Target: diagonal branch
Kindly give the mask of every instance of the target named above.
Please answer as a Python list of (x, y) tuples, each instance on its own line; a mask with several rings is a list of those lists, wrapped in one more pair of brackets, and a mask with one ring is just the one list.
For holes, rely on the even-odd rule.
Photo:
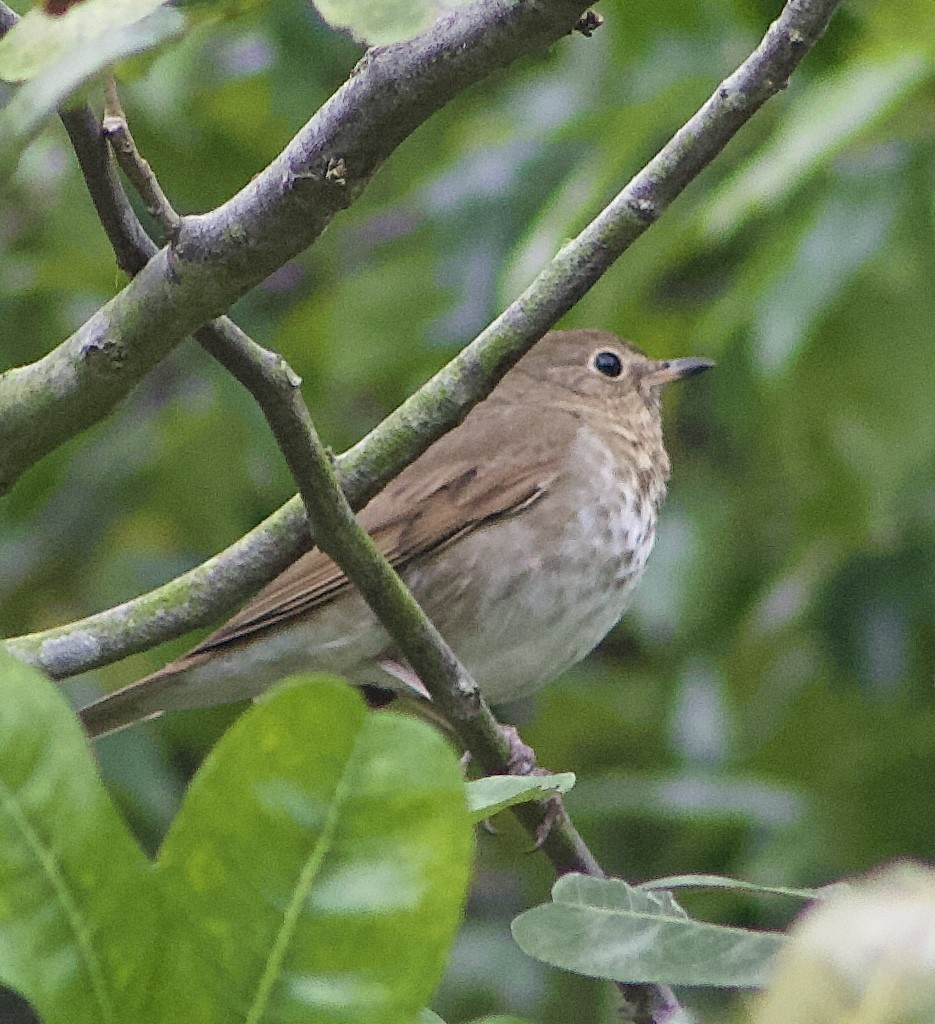
[[(473, 404), (487, 395), (508, 367), (584, 293), (631, 243), (652, 223), (769, 97), (780, 91), (807, 51), (818, 41), (840, 0), (790, 0), (751, 56), (719, 86), (705, 104), (578, 237), (564, 247), (522, 295), (463, 352), (365, 438), (338, 460), (338, 476), (352, 506), (358, 509), (441, 434), (458, 423)], [(308, 536), (299, 500), (295, 499), (221, 554), (154, 591), (79, 622), (7, 641), (7, 650), (58, 679), (104, 665), (213, 621), (231, 611), (308, 547)]]

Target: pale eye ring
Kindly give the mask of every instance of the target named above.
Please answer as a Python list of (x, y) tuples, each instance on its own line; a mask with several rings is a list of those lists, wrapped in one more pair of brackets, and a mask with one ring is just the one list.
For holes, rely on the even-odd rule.
[(623, 368), (622, 360), (618, 354), (611, 350), (599, 350), (592, 358), (592, 366), (600, 373), (610, 378), (617, 378), (622, 374)]

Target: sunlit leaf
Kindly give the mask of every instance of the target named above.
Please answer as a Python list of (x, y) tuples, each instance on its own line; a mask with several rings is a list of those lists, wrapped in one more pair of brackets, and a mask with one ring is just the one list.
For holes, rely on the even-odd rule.
[(60, 15), (49, 15), (39, 6), (26, 13), (0, 42), (0, 77), (9, 81), (26, 81), (54, 68), (78, 81), (123, 57), (142, 51), (165, 37), (159, 35), (154, 25), (166, 32), (168, 26), (181, 25), (181, 17), (156, 19), (145, 31), (124, 32), (164, 8), (165, 0), (82, 0)]
[(839, 1021), (848, 1024), (927, 1024), (935, 1018), (935, 974), (931, 953), (935, 936), (935, 874), (929, 866), (907, 862), (896, 864), (850, 884), (846, 892), (801, 914), (790, 930), (788, 942), (778, 960), (776, 974), (755, 1016), (756, 1024), (791, 1024), (795, 1022)]
[[(85, 83), (104, 68), (125, 58), (145, 51), (180, 33), (185, 25), (184, 16), (176, 10), (161, 7), (141, 19), (100, 32), (98, 36), (65, 48), (65, 41), (56, 36), (49, 40), (49, 48), (39, 53), (30, 45), (21, 51), (8, 45), (16, 42), (16, 32), (24, 25), (31, 27), (25, 16), (0, 43), (0, 73), (9, 78), (28, 78), (0, 113), (0, 173), (7, 174), (21, 151), (46, 120)], [(85, 8), (105, 0), (88, 0), (59, 18), (51, 19), (40, 11), (30, 13), (57, 23), (84, 12)]]

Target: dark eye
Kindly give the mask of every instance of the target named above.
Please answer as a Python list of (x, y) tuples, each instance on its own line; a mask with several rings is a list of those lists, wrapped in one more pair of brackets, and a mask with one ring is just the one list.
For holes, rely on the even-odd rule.
[(613, 378), (619, 377), (623, 370), (621, 359), (615, 352), (608, 350), (604, 350), (595, 354), (592, 363), (595, 369), (602, 374), (608, 377)]

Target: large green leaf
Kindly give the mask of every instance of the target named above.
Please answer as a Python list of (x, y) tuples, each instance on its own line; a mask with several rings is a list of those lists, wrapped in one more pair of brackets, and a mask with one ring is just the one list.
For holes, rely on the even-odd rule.
[(202, 766), (157, 858), (159, 873), (177, 897), (206, 973), (201, 988), (210, 993), (215, 1007), (203, 1003), (201, 1020), (260, 1022), (298, 1020), (312, 1024), (394, 1023), (414, 1018), (432, 995), (461, 915), (471, 863), (473, 837), (458, 760), (437, 733), (424, 723), (391, 714), (370, 715), (355, 692), (333, 678), (290, 682), (234, 724)]
[(516, 917), (511, 928), (516, 941), (526, 953), (552, 965), (592, 977), (603, 978), (619, 982), (736, 987), (762, 986), (769, 976), (773, 959), (785, 940), (781, 934), (721, 926), (692, 920), (667, 898), (635, 889), (619, 879), (600, 879), (570, 874), (560, 879), (552, 889), (553, 902), (536, 907)]
[(142, 852), (126, 830), (101, 784), (84, 733), (54, 685), (36, 672), (0, 653), (0, 960), (0, 980), (23, 994), (37, 1010), (45, 1024), (122, 1024), (132, 989), (144, 985), (151, 960), (148, 955), (153, 927), (154, 902), (150, 894), (151, 868)]

